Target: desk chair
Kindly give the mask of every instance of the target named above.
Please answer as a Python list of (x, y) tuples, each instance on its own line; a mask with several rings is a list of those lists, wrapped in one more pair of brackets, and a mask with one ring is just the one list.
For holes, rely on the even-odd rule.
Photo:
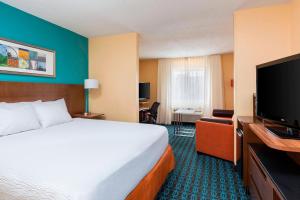
[(145, 119), (142, 123), (156, 124), (158, 109), (160, 105), (160, 103), (158, 102), (154, 102), (149, 110), (145, 111), (146, 121)]

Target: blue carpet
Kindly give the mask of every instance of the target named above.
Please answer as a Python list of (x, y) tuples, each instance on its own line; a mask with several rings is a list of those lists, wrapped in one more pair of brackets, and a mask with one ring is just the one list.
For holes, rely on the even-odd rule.
[(243, 199), (248, 200), (242, 181), (238, 173), (234, 171), (232, 163), (219, 159), (205, 155), (198, 155), (195, 150), (195, 143), (194, 138), (182, 137), (174, 136), (174, 126), (166, 126), (169, 133), (169, 142), (173, 149), (176, 161), (176, 168), (169, 176), (158, 195), (156, 200), (224, 200), (231, 199), (229, 200)]

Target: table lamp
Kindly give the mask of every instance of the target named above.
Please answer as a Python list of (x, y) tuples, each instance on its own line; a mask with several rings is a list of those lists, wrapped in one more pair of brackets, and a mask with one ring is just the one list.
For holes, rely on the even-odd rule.
[(88, 97), (88, 93), (90, 89), (97, 89), (99, 86), (99, 81), (95, 79), (85, 79), (84, 83), (85, 93), (85, 111), (84, 115), (88, 115), (89, 113)]

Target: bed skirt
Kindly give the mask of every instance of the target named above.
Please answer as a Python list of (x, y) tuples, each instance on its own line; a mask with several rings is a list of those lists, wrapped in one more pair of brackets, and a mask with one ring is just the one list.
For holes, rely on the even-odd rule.
[(168, 175), (175, 167), (175, 158), (173, 153), (172, 148), (169, 144), (164, 153), (156, 164), (152, 169), (140, 182), (131, 193), (127, 196), (126, 200), (154, 200), (156, 196), (166, 179)]

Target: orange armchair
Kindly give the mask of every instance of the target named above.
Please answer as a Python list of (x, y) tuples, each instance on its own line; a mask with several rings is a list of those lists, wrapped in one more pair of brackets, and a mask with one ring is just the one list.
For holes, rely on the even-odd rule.
[(218, 112), (218, 117), (208, 118), (203, 118), (196, 122), (196, 148), (197, 152), (199, 152), (214, 156), (222, 159), (234, 162), (234, 128), (233, 123), (231, 118), (233, 114), (233, 110), (231, 115), (223, 115)]

